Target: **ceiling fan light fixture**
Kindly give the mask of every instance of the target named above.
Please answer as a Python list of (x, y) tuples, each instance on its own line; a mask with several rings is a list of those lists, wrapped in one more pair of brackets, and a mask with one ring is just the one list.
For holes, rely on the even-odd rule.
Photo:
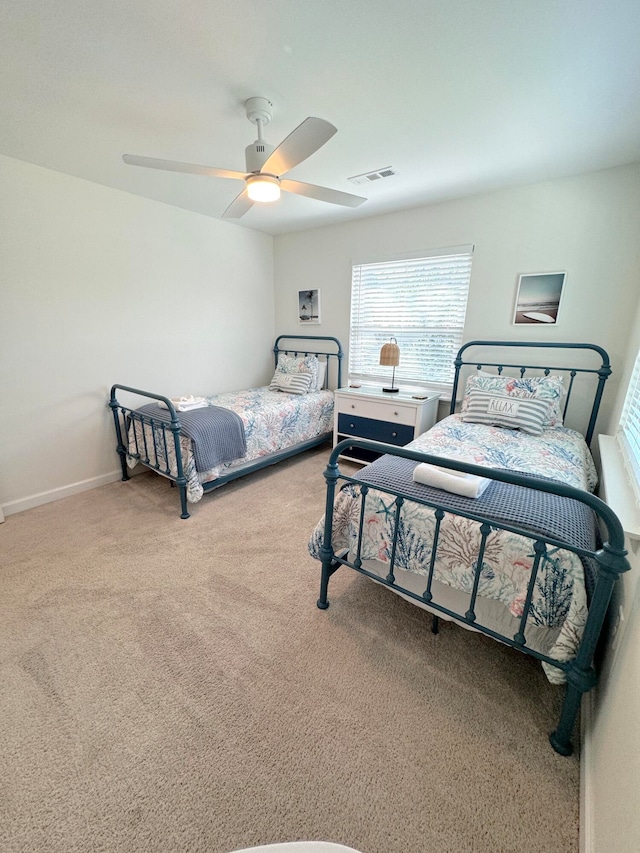
[(265, 174), (260, 174), (247, 177), (247, 194), (252, 201), (257, 202), (270, 202), (278, 200), (281, 194), (279, 181), (277, 177)]
[(275, 148), (263, 139), (262, 127), (271, 120), (272, 103), (266, 98), (254, 97), (247, 100), (245, 104), (248, 119), (257, 126), (258, 137), (253, 143), (245, 148), (245, 162), (246, 168), (244, 172), (202, 165), (127, 154), (123, 155), (124, 162), (130, 165), (203, 176), (243, 181), (243, 189), (221, 215), (223, 219), (238, 219), (247, 213), (255, 202), (266, 203), (278, 200), (282, 191), (325, 202), (350, 207), (356, 207), (365, 202), (367, 198), (282, 177), (317, 151), (337, 132), (336, 127), (323, 119), (309, 116), (302, 122)]

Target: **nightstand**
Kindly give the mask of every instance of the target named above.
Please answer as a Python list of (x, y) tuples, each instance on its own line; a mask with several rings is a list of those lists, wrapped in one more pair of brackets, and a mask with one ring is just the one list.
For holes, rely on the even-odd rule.
[[(410, 392), (401, 390), (397, 393), (389, 394), (374, 386), (363, 386), (358, 388), (344, 388), (336, 390), (334, 396), (334, 446), (345, 438), (354, 437), (373, 440), (403, 446), (433, 426), (436, 420), (439, 397), (438, 393), (426, 393), (425, 399), (415, 399)], [(379, 454), (360, 448), (352, 448), (343, 458), (364, 464), (374, 460)]]

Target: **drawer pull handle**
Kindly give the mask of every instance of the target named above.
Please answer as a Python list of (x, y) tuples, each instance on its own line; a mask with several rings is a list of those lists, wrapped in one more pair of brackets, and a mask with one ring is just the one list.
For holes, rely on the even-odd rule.
[(397, 437), (397, 432), (392, 432), (392, 437)]
[(356, 428), (355, 427), (355, 426), (352, 422), (350, 425), (351, 430), (352, 429)]
[(394, 416), (398, 416), (398, 412), (396, 410), (394, 413)]
[(354, 409), (355, 409), (355, 404), (351, 404), (351, 408)]

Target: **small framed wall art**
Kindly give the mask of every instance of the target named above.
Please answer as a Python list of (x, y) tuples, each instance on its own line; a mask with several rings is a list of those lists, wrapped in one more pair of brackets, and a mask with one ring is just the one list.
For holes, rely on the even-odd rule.
[(565, 271), (556, 273), (523, 274), (519, 277), (513, 323), (518, 325), (523, 324), (551, 325), (557, 322), (566, 275)]
[(320, 307), (320, 289), (302, 290), (298, 292), (298, 315), (300, 324), (320, 324), (321, 320)]

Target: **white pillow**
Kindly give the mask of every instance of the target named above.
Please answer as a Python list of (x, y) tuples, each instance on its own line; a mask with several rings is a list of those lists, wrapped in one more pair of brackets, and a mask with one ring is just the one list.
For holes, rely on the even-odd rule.
[(287, 392), (293, 394), (302, 395), (309, 392), (312, 379), (311, 373), (286, 373), (276, 370), (272, 379), (270, 386), (270, 390)]

